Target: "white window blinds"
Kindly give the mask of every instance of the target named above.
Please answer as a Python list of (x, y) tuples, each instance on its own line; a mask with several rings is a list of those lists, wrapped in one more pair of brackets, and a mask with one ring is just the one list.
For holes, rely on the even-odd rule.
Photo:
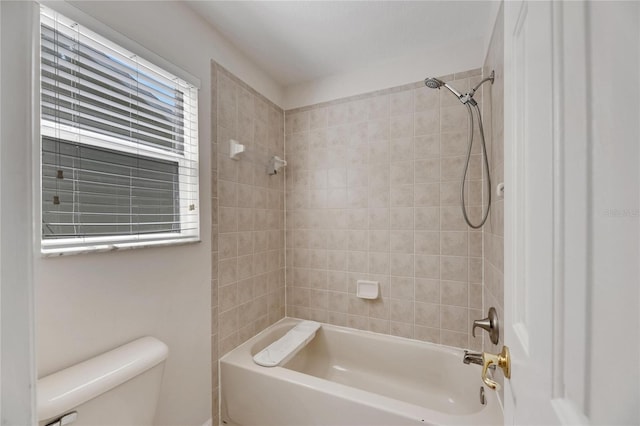
[(197, 88), (150, 63), (48, 8), (41, 7), (41, 16), (42, 252), (59, 253), (198, 240), (199, 236), (198, 185)]

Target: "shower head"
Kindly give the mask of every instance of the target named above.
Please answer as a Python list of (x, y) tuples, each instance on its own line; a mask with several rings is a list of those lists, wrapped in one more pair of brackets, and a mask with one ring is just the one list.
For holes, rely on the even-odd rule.
[(438, 89), (445, 84), (444, 82), (436, 78), (426, 78), (424, 82), (426, 86), (432, 89)]
[(444, 86), (446, 88), (453, 93), (456, 97), (461, 98), (462, 96), (461, 94), (445, 82), (436, 78), (428, 78), (424, 80), (424, 84), (429, 88), (434, 89), (439, 89)]

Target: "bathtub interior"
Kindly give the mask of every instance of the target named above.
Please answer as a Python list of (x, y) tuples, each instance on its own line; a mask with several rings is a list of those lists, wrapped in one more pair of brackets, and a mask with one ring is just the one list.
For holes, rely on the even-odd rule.
[(502, 423), (502, 411), (496, 393), (486, 389), (486, 405), (481, 405), (479, 392), (482, 384), (479, 365), (463, 365), (460, 349), (386, 335), (323, 324), (313, 340), (285, 364), (275, 367), (262, 367), (253, 361), (253, 356), (284, 335), (301, 320), (288, 317), (282, 319), (220, 358), (220, 396), (221, 418), (226, 424), (275, 426), (324, 425), (346, 426), (431, 425), (493, 425)]
[[(373, 333), (355, 333), (346, 329), (324, 327), (319, 330), (314, 339), (282, 367), (295, 371), (441, 412), (450, 414), (465, 415), (476, 413), (483, 409), (479, 396), (481, 382), (477, 366), (463, 365), (461, 351), (433, 345), (425, 352), (425, 343), (387, 336), (380, 336)], [(395, 340), (390, 344), (389, 339)]]

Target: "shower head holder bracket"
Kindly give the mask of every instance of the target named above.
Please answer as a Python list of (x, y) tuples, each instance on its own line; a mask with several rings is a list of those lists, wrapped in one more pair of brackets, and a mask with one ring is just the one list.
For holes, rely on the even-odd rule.
[(270, 175), (276, 175), (279, 170), (287, 165), (286, 161), (277, 156), (274, 156), (269, 160), (267, 168), (267, 173)]

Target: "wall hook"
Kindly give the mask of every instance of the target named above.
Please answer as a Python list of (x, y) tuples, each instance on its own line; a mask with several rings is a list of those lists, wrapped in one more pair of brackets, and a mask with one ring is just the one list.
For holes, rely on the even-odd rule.
[(270, 175), (275, 175), (281, 168), (286, 166), (287, 162), (279, 157), (277, 156), (273, 156), (269, 161), (267, 168), (267, 173)]

